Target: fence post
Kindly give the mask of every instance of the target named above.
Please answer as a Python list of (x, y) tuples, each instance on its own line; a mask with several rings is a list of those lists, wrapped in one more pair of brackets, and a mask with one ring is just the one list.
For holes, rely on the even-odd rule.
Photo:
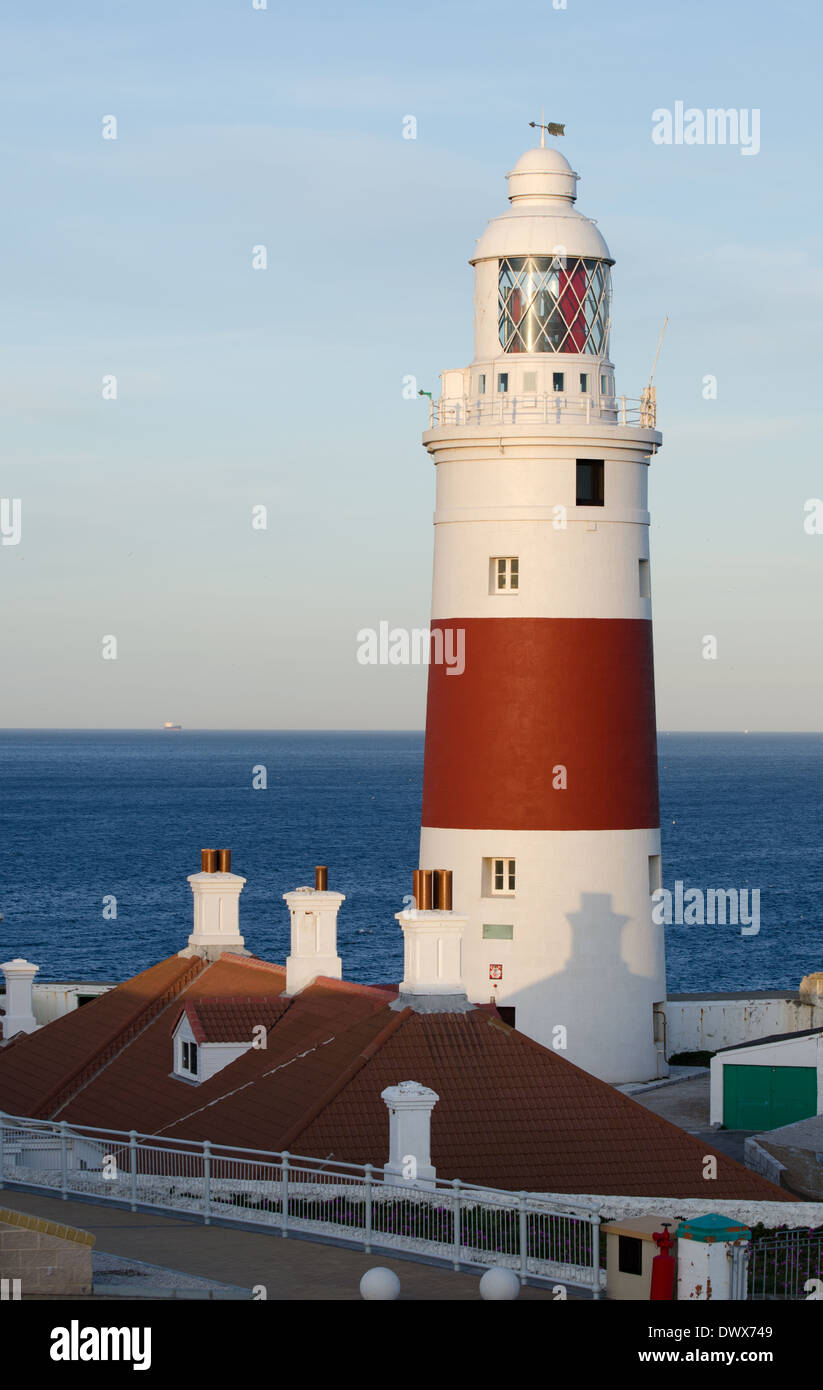
[(453, 1216), (454, 1225), (453, 1232), (453, 1268), (459, 1271), (461, 1262), (460, 1258), (461, 1252), (461, 1183), (460, 1179), (453, 1179), (452, 1186), (454, 1193)]
[(211, 1173), (211, 1142), (207, 1140), (203, 1142), (203, 1168), (204, 1190), (203, 1198), (204, 1202), (204, 1224), (209, 1225), (210, 1221)]
[(365, 1166), (365, 1218), (364, 1247), (365, 1253), (371, 1253), (372, 1221), (372, 1184), (373, 1166), (369, 1162)]
[(61, 1168), (61, 1195), (63, 1200), (67, 1200), (68, 1192), (68, 1148), (67, 1125), (66, 1120), (60, 1123), (60, 1146)]
[(4, 1186), (5, 1143), (5, 1116), (4, 1112), (0, 1111), (0, 1191)]
[(132, 1129), (129, 1133), (129, 1162), (130, 1184), (130, 1208), (133, 1213), (137, 1210), (137, 1132)]
[(284, 1151), (281, 1155), (281, 1215), (282, 1221), (281, 1234), (286, 1239), (288, 1234), (289, 1188), (289, 1153)]
[(593, 1299), (600, 1299), (601, 1295), (600, 1280), (600, 1226), (601, 1218), (599, 1212), (594, 1212), (591, 1218), (592, 1259)]
[(528, 1254), (528, 1242), (526, 1193), (521, 1191), (518, 1195), (519, 1220), (520, 1268), (520, 1281), (522, 1286), (526, 1283), (528, 1270), (527, 1260)]

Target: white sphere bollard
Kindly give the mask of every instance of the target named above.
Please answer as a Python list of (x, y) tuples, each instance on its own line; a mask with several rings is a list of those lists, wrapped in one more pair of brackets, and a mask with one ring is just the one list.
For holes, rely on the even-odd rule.
[(479, 1290), (481, 1299), (489, 1301), (510, 1301), (518, 1298), (520, 1289), (520, 1279), (512, 1270), (502, 1267), (492, 1267), (485, 1272), (479, 1281)]
[(385, 1267), (374, 1267), (366, 1272), (362, 1277), (359, 1285), (361, 1298), (367, 1301), (392, 1301), (399, 1298), (401, 1287), (400, 1281), (396, 1273)]

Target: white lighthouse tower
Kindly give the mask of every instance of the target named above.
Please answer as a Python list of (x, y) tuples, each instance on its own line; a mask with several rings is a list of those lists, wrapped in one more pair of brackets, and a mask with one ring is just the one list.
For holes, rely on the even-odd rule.
[(664, 929), (652, 923), (650, 893), (661, 881), (649, 561), (648, 467), (661, 441), (650, 387), (634, 405), (616, 394), (609, 345), (612, 258), (598, 227), (575, 208), (577, 176), (557, 149), (537, 147), (524, 154), (508, 177), (510, 208), (486, 227), (471, 260), (475, 270), (475, 353), (470, 367), (446, 371), (424, 443), (437, 468), (432, 629), (464, 629), (465, 669), (460, 673), (434, 658), (429, 674), (420, 866), (453, 869), (454, 907), (464, 918), (463, 973), (470, 1000), (492, 999), (517, 1028), (609, 1082), (643, 1081), (664, 1074)]

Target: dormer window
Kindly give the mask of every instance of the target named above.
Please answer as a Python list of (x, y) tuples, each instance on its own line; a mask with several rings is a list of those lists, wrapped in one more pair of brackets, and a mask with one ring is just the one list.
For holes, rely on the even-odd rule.
[(256, 998), (202, 997), (188, 1001), (182, 1006), (173, 1032), (172, 1045), (172, 1076), (185, 1083), (201, 1085), (255, 1047), (265, 1049), (267, 1033), (284, 1008), (277, 996), (261, 996)]

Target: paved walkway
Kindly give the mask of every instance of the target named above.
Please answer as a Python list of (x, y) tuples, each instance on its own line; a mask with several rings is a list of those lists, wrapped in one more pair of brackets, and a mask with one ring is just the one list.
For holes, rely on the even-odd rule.
[[(70, 1201), (4, 1188), (2, 1205), (64, 1223), (95, 1234), (97, 1250), (246, 1289), (264, 1285), (269, 1300), (288, 1301), (323, 1300), (359, 1300), (360, 1276), (376, 1264), (394, 1269), (401, 1281), (401, 1299), (414, 1301), (479, 1300), (478, 1276), (394, 1258), (374, 1250), (371, 1255), (337, 1246), (226, 1227), (205, 1225), (152, 1214), (131, 1212), (92, 1203)], [(549, 1289), (523, 1287), (519, 1298), (552, 1300)]]
[(744, 1162), (744, 1141), (753, 1131), (714, 1130), (709, 1127), (710, 1101), (710, 1087), (709, 1072), (707, 1068), (702, 1074), (633, 1095), (632, 1099), (658, 1115), (699, 1138), (712, 1148)]

